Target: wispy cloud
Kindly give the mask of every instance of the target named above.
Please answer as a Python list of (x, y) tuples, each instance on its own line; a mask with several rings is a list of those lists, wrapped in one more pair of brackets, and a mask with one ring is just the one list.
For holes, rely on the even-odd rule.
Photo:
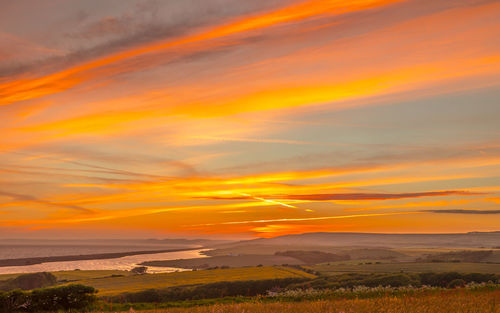
[(191, 225), (194, 226), (204, 226), (223, 225), (246, 224), (257, 224), (261, 223), (282, 222), (312, 221), (324, 220), (339, 219), (359, 218), (366, 217), (387, 216), (396, 215), (413, 214), (426, 213), (419, 211), (415, 211), (413, 212), (402, 212), (384, 213), (362, 214), (352, 215), (330, 216), (317, 217), (301, 218), (287, 218), (273, 219), (253, 220), (237, 221), (225, 222), (217, 224), (209, 224)]
[[(85, 213), (89, 213), (93, 214), (97, 212), (97, 210), (83, 207), (78, 205), (63, 203), (65, 202), (60, 202), (48, 201), (43, 199), (39, 199), (33, 196), (21, 194), (2, 191), (0, 189), (0, 196), (5, 196), (13, 199), (16, 201), (23, 203), (34, 203), (39, 204), (50, 207), (54, 207), (66, 209), (70, 209), (78, 211)], [(0, 204), (0, 208), (2, 205), (3, 207), (10, 206), (19, 205), (19, 203), (5, 203)]]
[(485, 195), (485, 193), (481, 193), (465, 191), (435, 191), (431, 192), (404, 193), (392, 194), (363, 193), (339, 194), (323, 194), (301, 195), (281, 195), (277, 197), (281, 199), (302, 200), (322, 201), (335, 200), (386, 200), (399, 199), (412, 198), (429, 197), (446, 196), (455, 195), (470, 196)]
[(292, 5), (281, 9), (255, 16), (243, 17), (227, 24), (213, 27), (199, 33), (164, 42), (146, 45), (123, 52), (117, 53), (95, 60), (40, 78), (19, 80), (0, 85), (0, 104), (7, 104), (17, 101), (30, 99), (53, 93), (61, 92), (81, 83), (86, 80), (91, 79), (96, 76), (91, 71), (114, 63), (148, 53), (223, 37), (253, 30), (265, 28), (280, 24), (309, 18), (313, 16), (327, 14), (340, 14), (365, 9), (396, 2), (401, 0), (365, 0), (346, 4), (335, 1), (324, 2), (314, 0)]
[(496, 214), (500, 214), (500, 210), (488, 210), (468, 209), (443, 209), (439, 210), (425, 210), (425, 212), (435, 213), (444, 214), (476, 214), (480, 215), (487, 214), (485, 215)]

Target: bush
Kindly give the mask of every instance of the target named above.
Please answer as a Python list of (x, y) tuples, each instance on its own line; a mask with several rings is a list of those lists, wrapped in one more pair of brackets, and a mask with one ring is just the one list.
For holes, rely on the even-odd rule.
[(448, 283), (447, 288), (453, 288), (464, 287), (466, 284), (465, 280), (461, 279), (455, 279)]
[(146, 274), (147, 270), (147, 267), (143, 266), (139, 266), (141, 267), (135, 267), (129, 271), (135, 274)]
[(15, 290), (3, 293), (0, 293), (0, 312), (4, 313), (19, 312), (33, 312), (83, 309), (93, 304), (97, 299), (95, 295), (97, 291), (92, 287), (80, 285), (69, 285), (59, 287), (40, 289), (36, 289), (30, 292), (26, 292), (21, 290)]
[(318, 278), (302, 283), (293, 284), (287, 287), (287, 289), (309, 289), (307, 288), (322, 289), (351, 288), (358, 286), (374, 287), (381, 286), (401, 287), (410, 285), (416, 287), (424, 285), (436, 287), (447, 287), (453, 280), (460, 279), (465, 281), (465, 284), (474, 283), (499, 283), (499, 276), (495, 274), (467, 273), (448, 272), (440, 273), (427, 272), (429, 273), (351, 273), (329, 276), (325, 276), (319, 275)]
[(419, 274), (421, 282), (424, 285), (443, 287), (447, 287), (449, 283), (455, 280), (460, 279), (465, 281), (465, 283), (473, 283), (471, 282), (480, 283), (492, 282), (494, 283), (498, 282), (498, 276), (494, 274), (468, 273), (449, 272), (441, 273), (436, 273), (431, 272), (427, 273), (421, 273)]
[(5, 293), (1, 293), (0, 298), (0, 312), (7, 313), (19, 311), (27, 309), (29, 302), (29, 297), (28, 293), (18, 289), (17, 290), (13, 290)]

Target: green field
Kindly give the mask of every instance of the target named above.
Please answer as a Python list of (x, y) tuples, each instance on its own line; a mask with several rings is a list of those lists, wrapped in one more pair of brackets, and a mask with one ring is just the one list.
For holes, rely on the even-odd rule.
[[(236, 268), (181, 272), (157, 274), (133, 275), (122, 277), (106, 277), (100, 278), (96, 277), (92, 278), (85, 278), (72, 282), (82, 284), (94, 287), (99, 290), (99, 295), (114, 295), (126, 292), (135, 292), (148, 289), (158, 289), (179, 286), (205, 284), (226, 281), (236, 281), (259, 280), (302, 277), (314, 278), (315, 276), (293, 268), (277, 266), (278, 267), (256, 267)], [(72, 273), (66, 277), (74, 277)]]
[(365, 260), (361, 261), (339, 262), (326, 263), (305, 267), (319, 272), (326, 275), (333, 275), (345, 273), (351, 273), (355, 272), (362, 273), (385, 273), (408, 272), (449, 272), (480, 273), (491, 273), (500, 274), (500, 264), (480, 263), (397, 263), (381, 262), (377, 265), (375, 261), (368, 261)]

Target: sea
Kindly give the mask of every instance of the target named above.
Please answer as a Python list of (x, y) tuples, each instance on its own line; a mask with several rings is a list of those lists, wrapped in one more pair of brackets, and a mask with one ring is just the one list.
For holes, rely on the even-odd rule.
[[(0, 267), (0, 274), (26, 273), (50, 271), (85, 270), (129, 270), (140, 265), (139, 264), (146, 261), (166, 260), (207, 257), (202, 252), (207, 250), (195, 245), (170, 245), (135, 243), (128, 244), (124, 241), (108, 242), (99, 243), (93, 242), (59, 242), (55, 243), (25, 242), (0, 242), (0, 260), (37, 257), (66, 256), (74, 256), (95, 254), (160, 250), (191, 249), (191, 250), (132, 255), (117, 258), (52, 262), (22, 266), (12, 266)], [(167, 272), (186, 271), (187, 269), (164, 267), (148, 267), (147, 273), (160, 273)]]

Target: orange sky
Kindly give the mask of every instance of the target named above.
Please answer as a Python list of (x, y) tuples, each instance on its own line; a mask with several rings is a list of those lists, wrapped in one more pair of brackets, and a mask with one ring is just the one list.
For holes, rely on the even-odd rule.
[(248, 238), (317, 231), (398, 232), (457, 232), (498, 230), (500, 195), (500, 78), (500, 5), (497, 1), (443, 0), (430, 3), (410, 0), (283, 0), (243, 2), (234, 0), (175, 2), (128, 0), (121, 2), (42, 0), (34, 4), (24, 0), (7, 3), (0, 16), (0, 237), (126, 237), (211, 237)]

